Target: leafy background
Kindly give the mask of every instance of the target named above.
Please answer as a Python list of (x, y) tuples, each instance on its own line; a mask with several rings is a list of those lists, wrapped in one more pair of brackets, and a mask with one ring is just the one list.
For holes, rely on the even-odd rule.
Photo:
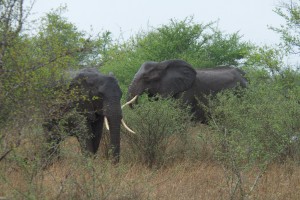
[[(300, 95), (300, 81), (299, 66), (290, 66), (283, 62), (284, 56), (299, 53), (299, 22), (300, 10), (299, 1), (284, 3), (275, 8), (276, 13), (284, 19), (286, 24), (280, 27), (269, 27), (281, 36), (281, 44), (272, 46), (258, 46), (251, 42), (245, 42), (239, 33), (224, 33), (216, 23), (201, 23), (188, 16), (184, 19), (171, 19), (169, 23), (143, 30), (126, 40), (115, 40), (107, 30), (94, 35), (82, 31), (62, 16), (67, 7), (61, 7), (48, 13), (38, 21), (27, 26), (26, 16), (31, 12), (23, 7), (23, 0), (1, 0), (0, 5), (0, 132), (0, 195), (14, 199), (170, 199), (179, 198), (184, 199), (213, 197), (227, 199), (244, 199), (252, 197), (258, 199), (299, 199), (299, 179)], [(199, 124), (189, 120), (189, 114), (170, 99), (152, 102), (145, 98), (135, 110), (124, 109), (124, 117), (139, 135), (133, 136), (122, 130), (122, 146), (121, 163), (117, 166), (113, 166), (105, 159), (109, 153), (105, 148), (108, 142), (106, 137), (102, 140), (101, 149), (95, 160), (81, 155), (77, 141), (70, 139), (61, 144), (63, 151), (57, 161), (48, 169), (42, 169), (42, 152), (44, 141), (42, 123), (51, 116), (57, 114), (53, 110), (73, 96), (66, 96), (65, 91), (71, 78), (80, 69), (86, 67), (97, 67), (104, 75), (112, 71), (118, 80), (123, 93), (124, 103), (129, 84), (142, 63), (149, 60), (158, 61), (177, 58), (185, 60), (197, 68), (214, 67), (220, 65), (234, 65), (244, 70), (250, 85), (239, 98), (229, 91), (220, 94), (211, 100), (207, 109), (212, 115), (208, 125)], [(286, 187), (278, 185), (282, 181)]]

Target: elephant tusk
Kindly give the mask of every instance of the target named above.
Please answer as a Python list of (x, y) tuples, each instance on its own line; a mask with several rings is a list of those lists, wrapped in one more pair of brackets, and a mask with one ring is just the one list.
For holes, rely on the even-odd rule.
[(109, 126), (107, 117), (105, 115), (104, 120), (105, 126), (107, 130), (109, 130)]
[(137, 134), (135, 132), (128, 127), (123, 119), (121, 120), (123, 127), (124, 125), (125, 129), (129, 131), (130, 133), (135, 134)]
[(123, 105), (122, 106), (121, 108), (123, 109), (125, 106), (130, 104), (134, 102), (138, 97), (138, 95), (137, 95), (129, 101)]

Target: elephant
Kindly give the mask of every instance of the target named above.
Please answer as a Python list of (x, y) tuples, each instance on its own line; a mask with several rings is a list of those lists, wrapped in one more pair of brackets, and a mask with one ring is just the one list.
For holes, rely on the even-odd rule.
[(142, 64), (140, 68), (135, 75), (128, 89), (127, 101), (134, 98), (135, 96), (136, 100), (131, 102), (130, 106), (132, 107), (134, 101), (137, 103), (137, 97), (145, 92), (151, 97), (158, 95), (164, 98), (169, 96), (178, 99), (182, 99), (185, 104), (190, 105), (193, 114), (193, 118), (204, 123), (207, 121), (204, 110), (199, 104), (200, 103), (207, 105), (208, 102), (207, 95), (214, 95), (219, 92), (226, 89), (235, 88), (239, 86), (243, 88), (247, 87), (247, 81), (244, 76), (246, 72), (232, 66), (221, 66), (213, 68), (195, 69), (188, 63), (182, 60), (176, 59), (174, 60), (167, 60), (160, 62), (149, 61)]
[[(60, 111), (62, 107), (67, 107), (66, 112), (75, 108), (77, 112), (81, 113), (86, 124), (87, 130), (83, 137), (76, 136), (81, 145), (82, 152), (87, 153), (92, 155), (96, 153), (98, 149), (102, 135), (104, 122), (107, 120), (110, 134), (110, 146), (114, 162), (115, 163), (119, 162), (120, 152), (120, 124), (123, 122), (121, 105), (120, 101), (122, 96), (122, 92), (115, 77), (112, 75), (102, 75), (96, 68), (84, 68), (71, 80), (67, 94), (73, 93), (73, 97), (69, 95), (69, 101), (66, 106), (65, 105), (61, 106)], [(57, 131), (57, 126), (60, 120), (52, 119), (45, 124), (43, 128), (46, 128), (47, 137), (46, 138), (49, 145), (48, 154), (57, 154), (59, 144), (63, 138)], [(67, 125), (69, 134), (72, 135), (72, 128), (78, 129), (78, 125), (76, 121), (72, 120)], [(70, 99), (74, 97), (71, 101)]]

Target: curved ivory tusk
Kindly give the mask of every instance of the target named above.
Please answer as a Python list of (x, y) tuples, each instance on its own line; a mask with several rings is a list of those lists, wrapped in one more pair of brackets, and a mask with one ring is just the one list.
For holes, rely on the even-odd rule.
[(129, 131), (130, 133), (135, 134), (137, 134), (135, 132), (128, 127), (123, 119), (121, 120), (123, 127), (124, 125), (125, 129)]
[(121, 108), (124, 109), (122, 108), (126, 106), (127, 105), (128, 105), (132, 103), (137, 99), (138, 95), (137, 95), (129, 101), (123, 105), (122, 106)]
[(104, 120), (105, 126), (107, 130), (109, 130), (109, 126), (107, 117), (105, 115)]

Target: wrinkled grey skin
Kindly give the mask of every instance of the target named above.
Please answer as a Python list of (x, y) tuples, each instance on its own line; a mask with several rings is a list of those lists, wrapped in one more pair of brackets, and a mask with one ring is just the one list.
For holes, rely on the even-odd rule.
[(199, 101), (204, 104), (207, 104), (206, 96), (210, 94), (215, 94), (225, 89), (234, 88), (238, 86), (245, 87), (247, 86), (247, 81), (243, 76), (245, 73), (241, 70), (230, 66), (205, 69), (199, 69), (195, 70), (190, 64), (182, 60), (168, 60), (161, 62), (146, 62), (141, 66), (139, 70), (135, 75), (130, 86), (129, 85), (127, 100), (128, 101), (137, 95), (141, 95), (142, 93), (147, 92), (148, 96), (151, 97), (158, 94), (163, 97), (167, 97), (170, 96), (174, 98), (182, 98), (184, 102), (190, 105), (195, 118), (203, 122), (206, 121), (203, 110), (199, 106)]
[[(94, 154), (97, 152), (101, 138), (103, 130), (104, 116), (106, 116), (108, 120), (110, 131), (110, 144), (112, 149), (112, 153), (114, 158), (114, 162), (118, 162), (120, 153), (120, 125), (122, 117), (122, 113), (120, 101), (122, 93), (117, 81), (114, 77), (110, 75), (108, 76), (100, 74), (98, 70), (93, 68), (87, 68), (80, 71), (71, 82), (70, 87), (70, 91), (76, 89), (79, 93), (80, 97), (75, 102), (71, 102), (68, 106), (72, 108), (76, 107), (77, 111), (81, 112), (85, 116), (89, 135), (89, 137), (84, 137), (83, 141), (79, 138), (83, 152)], [(48, 143), (53, 142), (56, 146), (52, 148), (50, 153), (54, 153), (57, 149), (57, 144), (62, 140), (61, 136), (54, 133), (53, 123), (46, 127), (48, 130)], [(76, 123), (72, 125), (76, 127)], [(87, 98), (80, 98), (84, 96)]]

